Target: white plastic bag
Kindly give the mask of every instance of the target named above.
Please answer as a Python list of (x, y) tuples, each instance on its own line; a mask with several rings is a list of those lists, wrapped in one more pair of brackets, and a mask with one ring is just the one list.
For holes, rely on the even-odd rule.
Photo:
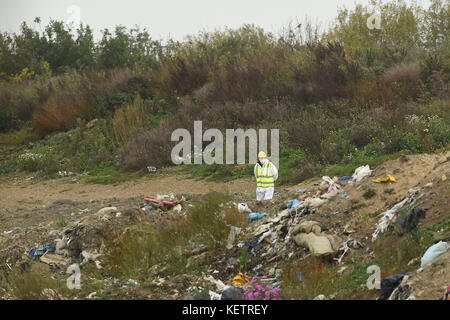
[(421, 260), (421, 267), (433, 260), (440, 255), (446, 252), (450, 247), (447, 242), (440, 241), (427, 249)]
[(372, 171), (369, 165), (365, 165), (367, 166), (362, 166), (357, 168), (354, 173), (352, 177), (353, 181), (360, 182), (364, 177), (369, 176), (371, 175)]
[(247, 204), (245, 203), (239, 203), (238, 206), (238, 210), (241, 214), (242, 213), (246, 212), (251, 213), (251, 211)]
[(231, 250), (233, 248), (233, 244), (237, 235), (239, 235), (241, 231), (241, 228), (237, 227), (231, 226), (229, 235), (227, 240), (227, 244), (226, 248), (229, 250)]

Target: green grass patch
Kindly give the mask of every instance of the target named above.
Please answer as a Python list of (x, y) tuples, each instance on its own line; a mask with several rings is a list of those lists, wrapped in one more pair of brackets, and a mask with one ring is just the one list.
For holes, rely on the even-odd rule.
[(39, 136), (31, 126), (23, 126), (21, 129), (17, 130), (10, 131), (6, 133), (0, 133), (0, 146), (19, 146), (33, 142), (38, 140)]
[(134, 179), (138, 177), (135, 173), (119, 168), (115, 167), (109, 162), (103, 162), (95, 167), (92, 171), (89, 172), (88, 176), (84, 177), (84, 178), (87, 183), (98, 184), (112, 184), (116, 183), (130, 180)]
[(438, 231), (446, 232), (446, 231), (450, 230), (450, 216), (445, 218), (444, 218), (435, 224), (426, 228), (426, 229), (420, 231), (416, 230), (411, 233), (415, 240), (419, 242), (423, 253), (432, 245), (435, 243), (434, 237), (434, 233)]
[(370, 188), (364, 192), (363, 197), (367, 200), (373, 198), (376, 194), (375, 190), (374, 190)]
[(54, 225), (59, 228), (61, 228), (65, 227), (68, 223), (66, 219), (63, 215), (59, 215), (54, 221)]
[(380, 209), (380, 210), (375, 211), (367, 213), (362, 216), (362, 219), (363, 221), (367, 219), (368, 218), (377, 216), (383, 212), (384, 211)]

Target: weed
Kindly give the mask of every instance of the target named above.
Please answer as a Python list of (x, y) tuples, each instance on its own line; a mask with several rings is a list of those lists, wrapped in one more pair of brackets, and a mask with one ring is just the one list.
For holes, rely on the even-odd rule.
[(24, 300), (59, 299), (58, 294), (63, 294), (67, 291), (66, 282), (65, 280), (58, 281), (49, 278), (48, 275), (43, 275), (32, 269), (27, 271), (23, 271), (20, 269), (16, 269), (8, 275), (9, 289), (14, 298)]
[(240, 265), (241, 269), (246, 270), (247, 266), (249, 262), (250, 258), (247, 247), (243, 247), (245, 248), (242, 248), (239, 254), (238, 261)]
[(374, 190), (370, 188), (365, 192), (364, 192), (363, 196), (366, 200), (371, 198), (375, 196), (376, 194), (375, 190)]
[(66, 216), (60, 215), (58, 215), (54, 222), (54, 225), (59, 228), (61, 228), (65, 227), (68, 223), (65, 217)]

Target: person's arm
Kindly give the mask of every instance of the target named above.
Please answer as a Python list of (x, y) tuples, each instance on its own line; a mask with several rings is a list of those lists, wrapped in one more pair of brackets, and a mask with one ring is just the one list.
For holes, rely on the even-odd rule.
[(274, 180), (275, 182), (278, 178), (278, 170), (274, 164), (272, 162), (271, 167), (272, 173), (274, 176)]

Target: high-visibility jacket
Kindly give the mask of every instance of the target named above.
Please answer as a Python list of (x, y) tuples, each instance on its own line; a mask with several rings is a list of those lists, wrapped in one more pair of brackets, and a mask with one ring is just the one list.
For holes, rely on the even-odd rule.
[(255, 170), (257, 183), (257, 187), (274, 187), (274, 175), (273, 175), (271, 170), (270, 169), (272, 165), (273, 164), (269, 161), (265, 161), (267, 162), (262, 167), (257, 163), (254, 170)]

